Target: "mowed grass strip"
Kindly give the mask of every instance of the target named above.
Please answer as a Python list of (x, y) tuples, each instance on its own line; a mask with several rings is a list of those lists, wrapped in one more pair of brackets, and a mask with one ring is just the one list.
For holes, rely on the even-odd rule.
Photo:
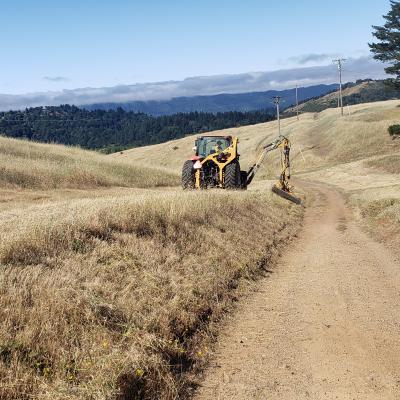
[(110, 158), (98, 153), (77, 148), (59, 145), (41, 144), (22, 140), (0, 137), (0, 187), (42, 189), (66, 188), (87, 189), (99, 187), (109, 187), (114, 186), (143, 188), (165, 186), (179, 185), (179, 176), (155, 168), (138, 166), (134, 164)]
[(217, 321), (240, 291), (237, 286), (248, 279), (254, 279), (271, 266), (275, 257), (297, 230), (303, 210), (269, 193), (212, 191), (196, 193), (175, 193), (121, 198), (86, 200), (40, 206), (2, 214), (0, 221), (0, 321), (0, 396), (1, 400), (24, 399), (173, 399), (187, 395), (187, 390), (193, 382), (193, 374), (207, 359), (207, 342)]

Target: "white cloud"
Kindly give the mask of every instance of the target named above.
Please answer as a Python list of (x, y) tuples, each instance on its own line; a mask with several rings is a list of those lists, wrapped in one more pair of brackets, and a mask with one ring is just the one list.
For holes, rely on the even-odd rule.
[[(174, 97), (218, 94), (225, 93), (241, 93), (257, 91), (278, 90), (292, 88), (296, 84), (304, 86), (333, 83), (337, 81), (337, 68), (329, 62), (329, 65), (286, 69), (267, 72), (255, 72), (230, 75), (225, 75), (190, 77), (182, 81), (170, 81), (99, 88), (86, 88), (49, 92), (33, 93), (21, 95), (14, 95), (0, 94), (0, 110), (18, 109), (30, 107), (50, 105), (69, 104), (81, 105), (106, 102), (122, 102), (140, 100), (166, 100)], [(383, 64), (376, 61), (369, 57), (364, 56), (356, 59), (349, 59), (344, 66), (343, 77), (344, 81), (354, 81), (358, 79), (373, 78), (378, 79), (386, 77)], [(309, 55), (311, 58), (316, 55)]]
[(52, 82), (65, 82), (69, 80), (67, 77), (61, 76), (46, 76), (42, 78), (44, 80)]
[(325, 62), (329, 61), (338, 56), (337, 54), (333, 54), (329, 53), (324, 54), (308, 53), (310, 54), (305, 54), (297, 56), (290, 57), (287, 61), (301, 65), (307, 64), (310, 63), (318, 63)]

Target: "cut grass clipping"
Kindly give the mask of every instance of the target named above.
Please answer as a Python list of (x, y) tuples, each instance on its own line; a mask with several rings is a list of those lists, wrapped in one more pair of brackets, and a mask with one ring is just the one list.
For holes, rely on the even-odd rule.
[(278, 252), (297, 229), (302, 209), (268, 193), (243, 193), (213, 192), (167, 194), (163, 196), (145, 195), (141, 197), (87, 200), (33, 207), (20, 211), (1, 215), (0, 275), (0, 396), (1, 400), (24, 399), (64, 400), (73, 399), (174, 399), (185, 394), (192, 381), (193, 371), (203, 364), (207, 355), (206, 340), (213, 325), (232, 300), (235, 289), (242, 279), (253, 279), (269, 266)]
[(0, 137), (0, 186), (35, 189), (71, 188), (82, 189), (116, 186), (146, 188), (151, 187), (179, 185), (179, 176), (148, 167), (136, 166), (122, 160), (116, 160), (101, 154), (72, 147), (57, 145), (40, 144), (27, 141)]

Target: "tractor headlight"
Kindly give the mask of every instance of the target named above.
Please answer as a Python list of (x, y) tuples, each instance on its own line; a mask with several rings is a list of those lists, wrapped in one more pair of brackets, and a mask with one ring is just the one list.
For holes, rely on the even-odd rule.
[(193, 168), (196, 169), (201, 169), (202, 167), (202, 165), (200, 161), (198, 160), (194, 163)]

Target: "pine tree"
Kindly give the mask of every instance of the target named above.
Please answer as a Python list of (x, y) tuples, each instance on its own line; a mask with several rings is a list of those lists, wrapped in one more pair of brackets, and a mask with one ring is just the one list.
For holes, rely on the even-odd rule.
[(392, 64), (384, 69), (386, 73), (392, 75), (396, 75), (396, 79), (391, 81), (397, 85), (395, 86), (400, 86), (400, 1), (390, 0), (391, 9), (387, 15), (383, 16), (386, 22), (383, 26), (373, 26), (374, 31), (372, 34), (378, 39), (378, 43), (370, 43), (369, 46), (371, 51), (374, 55), (374, 59), (384, 62)]

